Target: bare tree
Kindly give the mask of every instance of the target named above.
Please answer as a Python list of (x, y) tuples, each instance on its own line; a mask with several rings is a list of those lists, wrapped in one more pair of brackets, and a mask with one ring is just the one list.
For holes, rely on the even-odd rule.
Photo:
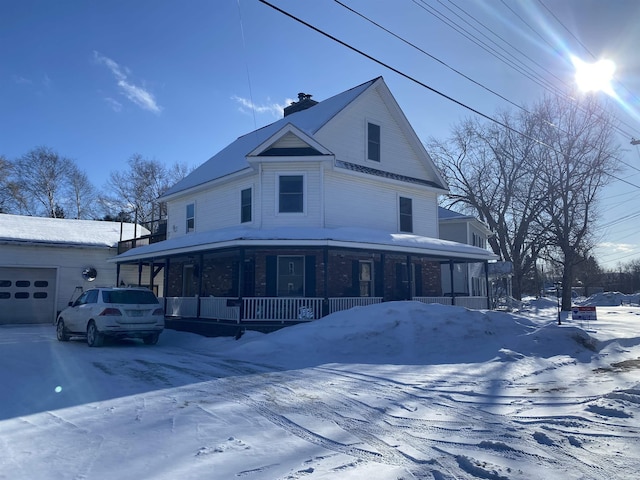
[(62, 157), (48, 147), (38, 147), (16, 160), (14, 171), (15, 182), (21, 195), (16, 199), (20, 213), (25, 213), (29, 215), (57, 218), (64, 212), (64, 207), (68, 200), (68, 183), (74, 164), (70, 159)]
[(12, 179), (13, 165), (5, 156), (0, 155), (0, 213), (11, 213), (13, 210), (15, 188), (11, 179)]
[(448, 143), (431, 141), (430, 151), (449, 182), (451, 193), (448, 198), (451, 204), (462, 204), (487, 222), (496, 235), (490, 242), (494, 252), (514, 265), (513, 296), (521, 299), (523, 280), (535, 270), (535, 262), (543, 254), (561, 268), (563, 288), (563, 309), (570, 309), (574, 266), (588, 256), (591, 247), (590, 227), (595, 219), (597, 195), (616, 169), (617, 147), (612, 147), (613, 123), (593, 97), (586, 97), (576, 102), (548, 96), (529, 112), (525, 111), (517, 116), (502, 113), (498, 116), (502, 126), (494, 123), (484, 124), (470, 120), (457, 127)]
[(553, 241), (546, 250), (549, 259), (562, 267), (562, 310), (571, 309), (571, 289), (574, 279), (574, 268), (588, 256), (593, 246), (592, 228), (597, 216), (597, 198), (603, 187), (612, 180), (611, 175), (617, 171), (619, 147), (613, 145), (614, 131), (615, 126), (611, 116), (607, 114), (594, 96), (585, 96), (571, 101), (556, 97), (546, 97), (535, 110), (544, 121), (538, 122), (540, 129), (537, 135), (545, 144), (535, 152), (540, 165), (539, 176), (546, 185), (545, 224)]
[(501, 123), (513, 127), (513, 131), (494, 124), (483, 124), (469, 119), (455, 129), (451, 138), (445, 143), (432, 140), (429, 146), (430, 152), (443, 172), (450, 186), (449, 204), (458, 206), (484, 220), (495, 234), (489, 241), (493, 251), (505, 261), (512, 262), (514, 270), (513, 285), (513, 297), (520, 299), (525, 278), (534, 271), (536, 259), (545, 242), (540, 225), (536, 220), (542, 211), (544, 199), (542, 194), (543, 184), (537, 179), (537, 168), (533, 151), (537, 145), (531, 136), (517, 134), (514, 130), (530, 133), (536, 126), (527, 115), (515, 116), (504, 113), (499, 115)]
[(168, 168), (159, 161), (146, 159), (139, 154), (134, 154), (128, 161), (128, 170), (124, 172), (115, 171), (110, 174), (107, 184), (108, 194), (102, 198), (103, 205), (108, 215), (112, 216), (121, 212), (131, 212), (139, 223), (145, 224), (158, 219), (161, 214), (157, 200), (168, 188), (187, 174), (187, 166), (180, 164), (175, 164)]
[(99, 195), (90, 181), (87, 175), (75, 166), (70, 171), (69, 184), (69, 195), (70, 193), (69, 205), (70, 213), (72, 212), (75, 219), (84, 219), (95, 218), (97, 213), (96, 204)]

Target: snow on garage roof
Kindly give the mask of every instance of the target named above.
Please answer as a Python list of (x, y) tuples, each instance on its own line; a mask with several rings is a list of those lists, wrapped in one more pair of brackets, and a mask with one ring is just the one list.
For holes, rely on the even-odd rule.
[(67, 219), (35, 217), (5, 214), (0, 214), (0, 243), (27, 243), (36, 244), (111, 247), (115, 247), (120, 240), (126, 240), (134, 238), (134, 230), (137, 236), (150, 234), (148, 230), (143, 227), (130, 223)]

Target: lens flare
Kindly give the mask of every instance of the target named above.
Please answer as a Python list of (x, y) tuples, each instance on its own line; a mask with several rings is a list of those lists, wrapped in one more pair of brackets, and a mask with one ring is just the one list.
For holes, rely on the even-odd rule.
[(575, 69), (575, 80), (579, 89), (586, 92), (593, 91), (601, 91), (613, 96), (615, 95), (611, 82), (612, 82), (616, 67), (615, 63), (611, 60), (605, 59), (600, 60), (594, 63), (587, 63), (572, 55), (571, 60)]

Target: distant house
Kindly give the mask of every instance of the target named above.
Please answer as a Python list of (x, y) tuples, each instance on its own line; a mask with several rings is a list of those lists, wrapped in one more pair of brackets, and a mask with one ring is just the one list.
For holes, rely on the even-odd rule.
[[(77, 292), (90, 285), (115, 285), (118, 279), (118, 267), (107, 261), (116, 256), (118, 244), (122, 239), (130, 239), (137, 235), (148, 235), (149, 231), (133, 224), (108, 222), (46, 218), (0, 214), (0, 324), (33, 323), (53, 322), (57, 311), (63, 309)], [(120, 270), (120, 282), (139, 284), (138, 268), (128, 267)]]
[(299, 94), (299, 101), (286, 108), (283, 119), (240, 137), (167, 191), (161, 200), (167, 203), (167, 240), (129, 250), (116, 257), (117, 264), (148, 267), (151, 282), (160, 285), (168, 315), (184, 322), (194, 320), (254, 326), (311, 320), (341, 309), (384, 301), (412, 299), (487, 308), (487, 296), (446, 294), (442, 287), (441, 270), (453, 262), (480, 264), (482, 271), (494, 256), (484, 248), (439, 239), (437, 196), (447, 192), (447, 186), (381, 76), (318, 103), (306, 94)]
[[(488, 240), (493, 234), (487, 225), (471, 215), (466, 215), (439, 206), (439, 226), (441, 239), (472, 245), (487, 250)], [(442, 288), (443, 294), (448, 295), (454, 294), (460, 296), (487, 296), (488, 288), (487, 273), (481, 264), (452, 261), (448, 268), (442, 268)]]

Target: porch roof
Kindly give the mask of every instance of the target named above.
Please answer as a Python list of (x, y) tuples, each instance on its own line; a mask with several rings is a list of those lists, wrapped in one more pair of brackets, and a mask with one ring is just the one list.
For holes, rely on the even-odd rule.
[(282, 246), (297, 247), (318, 247), (351, 248), (424, 255), (461, 260), (483, 261), (497, 260), (497, 256), (487, 250), (465, 244), (433, 238), (403, 233), (392, 233), (370, 229), (351, 227), (329, 228), (298, 228), (288, 227), (269, 229), (259, 229), (235, 227), (206, 232), (189, 234), (160, 242), (135, 248), (119, 255), (110, 261), (120, 263), (125, 263), (143, 260), (159, 259), (164, 257), (232, 247), (278, 247)]

